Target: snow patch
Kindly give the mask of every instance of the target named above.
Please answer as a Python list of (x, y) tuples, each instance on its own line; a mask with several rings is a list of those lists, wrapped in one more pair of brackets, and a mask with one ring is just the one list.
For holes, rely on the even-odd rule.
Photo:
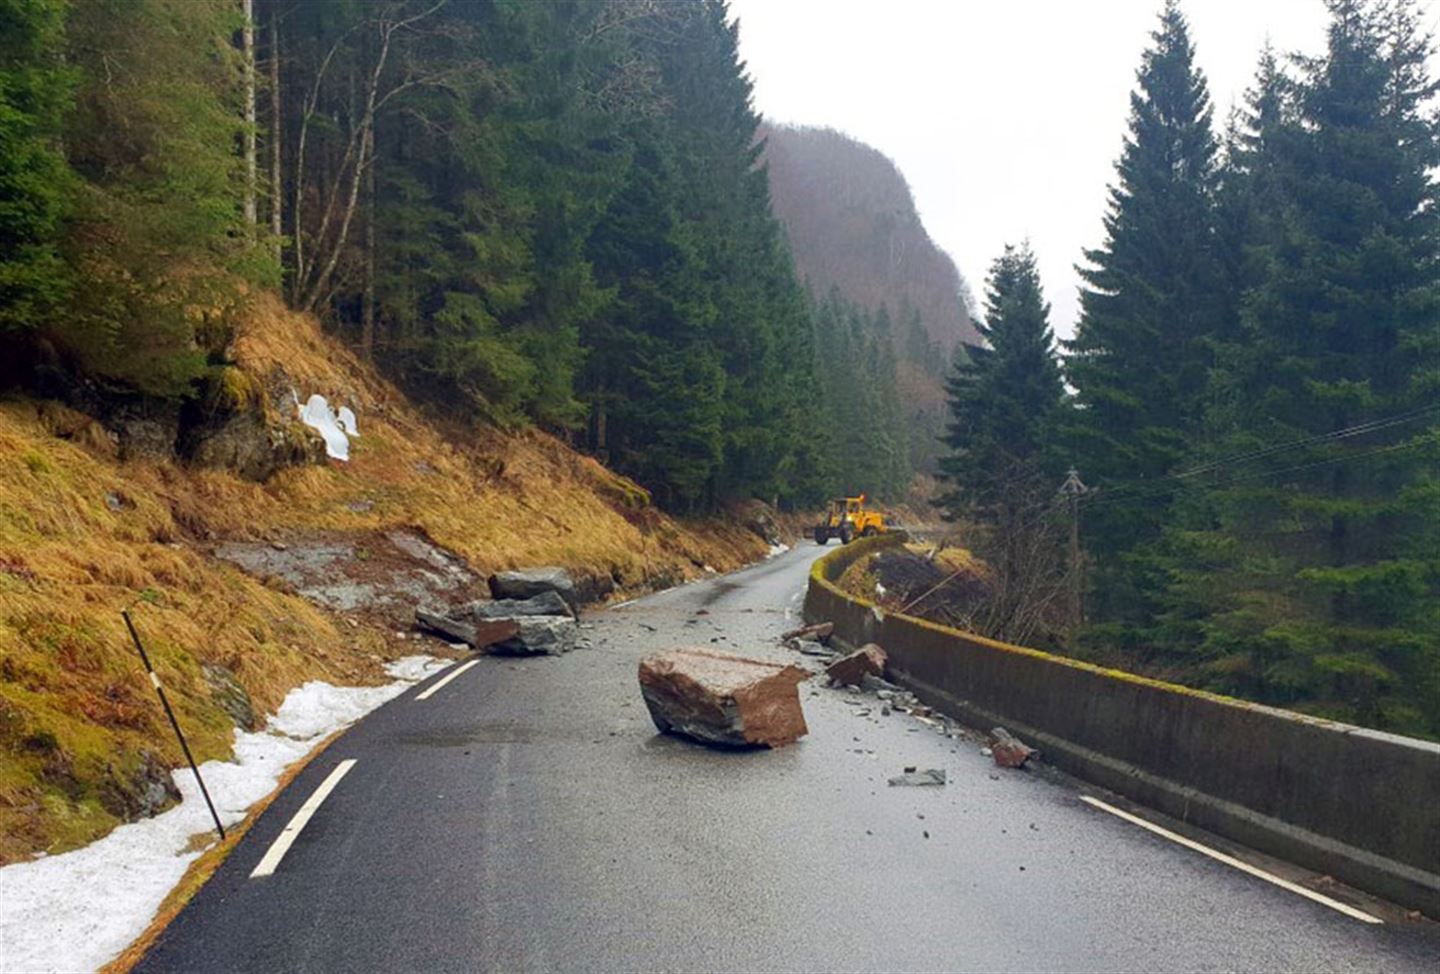
[(767, 557), (772, 558), (784, 553), (790, 550), (790, 545), (782, 543), (776, 543), (770, 545)]
[[(187, 767), (173, 772), (183, 801), (159, 816), (120, 826), (99, 840), (77, 850), (0, 868), (0, 972), (91, 971), (115, 957), (143, 932), (163, 900), (203, 850), (186, 850), (193, 835), (213, 835), (213, 825), (192, 773)], [(426, 656), (408, 656), (385, 666), (394, 682), (385, 686), (343, 688), (316, 681), (293, 690), (262, 732), (237, 732), (232, 762), (208, 761), (200, 769), (222, 821), (228, 826), (242, 820), (251, 806), (272, 792), (285, 769), (304, 756), (326, 735), (341, 729), (449, 663)]]
[(337, 412), (336, 417), (337, 425), (350, 437), (359, 437), (356, 417), (353, 411), (347, 406), (341, 406)]
[(325, 442), (328, 457), (345, 461), (349, 460), (349, 436), (358, 436), (355, 414), (347, 407), (341, 407), (338, 416), (324, 396), (317, 394), (311, 396), (300, 410), (300, 418), (304, 424), (318, 430)]

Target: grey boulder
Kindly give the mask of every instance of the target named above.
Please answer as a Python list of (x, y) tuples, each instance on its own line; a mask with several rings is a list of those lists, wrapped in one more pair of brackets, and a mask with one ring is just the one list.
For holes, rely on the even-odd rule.
[(498, 600), (528, 600), (548, 592), (556, 594), (569, 606), (572, 613), (578, 611), (579, 596), (575, 580), (565, 569), (557, 567), (537, 568), (500, 572), (490, 577), (489, 582), (492, 596)]
[(567, 615), (549, 616), (520, 616), (512, 620), (518, 627), (517, 633), (510, 638), (494, 643), (489, 650), (492, 654), (511, 655), (559, 655), (576, 648), (579, 627), (575, 620)]
[(504, 599), (475, 602), (471, 607), (474, 618), (478, 620), (500, 619), (530, 616), (569, 616), (573, 614), (570, 604), (556, 591), (545, 591), (531, 597), (522, 599)]
[(453, 618), (440, 611), (416, 608), (416, 622), (423, 628), (440, 634), (450, 639), (468, 644), (472, 646), (476, 645), (477, 639), (475, 626), (466, 621)]

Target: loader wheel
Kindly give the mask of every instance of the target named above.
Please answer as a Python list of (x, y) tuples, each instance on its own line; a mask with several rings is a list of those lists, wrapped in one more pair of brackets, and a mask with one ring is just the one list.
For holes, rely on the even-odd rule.
[(878, 533), (874, 526), (867, 526), (861, 533), (861, 537), (872, 537)]
[(822, 528), (816, 528), (814, 532), (814, 537), (817, 544), (823, 546), (827, 544), (830, 538), (829, 532)]
[(854, 538), (854, 530), (852, 525), (846, 523), (840, 527), (840, 539), (843, 544), (849, 544)]

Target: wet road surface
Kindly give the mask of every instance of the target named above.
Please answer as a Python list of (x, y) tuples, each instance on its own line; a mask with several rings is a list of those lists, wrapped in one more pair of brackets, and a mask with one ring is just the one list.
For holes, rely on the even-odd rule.
[[(750, 569), (587, 615), (589, 647), (555, 659), (484, 658), (421, 700), (453, 667), (365, 718), (317, 758), (275, 802), (142, 962), (143, 971), (812, 970), (1436, 970), (1440, 925), (1407, 920), (1391, 907), (1367, 903), (1387, 923), (1366, 924), (1197, 854), (1084, 803), (1079, 796), (1100, 793), (1052, 773), (1000, 771), (971, 739), (952, 739), (906, 715), (881, 716), (878, 700), (811, 683), (800, 687), (811, 734), (792, 748), (740, 753), (709, 750), (656, 734), (637, 689), (637, 660), (652, 651), (697, 644), (792, 661), (775, 636), (796, 624), (808, 566), (823, 549), (805, 545)], [(344, 761), (352, 761), (269, 877), (249, 877), (298, 810)], [(945, 787), (888, 788), (885, 780), (908, 766), (946, 768)]]

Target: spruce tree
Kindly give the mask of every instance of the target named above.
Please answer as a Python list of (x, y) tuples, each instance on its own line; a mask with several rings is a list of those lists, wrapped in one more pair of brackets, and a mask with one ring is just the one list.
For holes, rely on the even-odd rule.
[[(1187, 24), (1175, 0), (1167, 0), (1138, 74), (1138, 89), (1132, 94), (1129, 127), (1104, 223), (1107, 241), (1098, 249), (1087, 251), (1078, 335), (1068, 347), (1067, 371), (1080, 403), (1072, 432), (1076, 463), (1087, 482), (1106, 491), (1162, 477), (1180, 464), (1199, 427), (1214, 335), (1223, 327), (1222, 276), (1215, 252), (1213, 209), (1217, 147), (1211, 128), (1212, 112), (1205, 79), (1195, 64)], [(1091, 609), (1102, 618), (1145, 619), (1150, 611), (1139, 581), (1126, 566), (1127, 554), (1156, 539), (1165, 520), (1169, 496), (1151, 494), (1146, 505), (1102, 508), (1086, 522), (1087, 545), (1098, 561)]]
[(59, 254), (62, 219), (68, 208), (73, 180), (60, 148), (61, 123), (69, 104), (74, 77), (63, 65), (63, 4), (56, 0), (0, 0), (0, 334), (38, 326), (49, 317), (69, 288), (69, 274)]
[(1049, 305), (1043, 300), (1036, 258), (1027, 244), (1017, 248), (1009, 245), (993, 264), (988, 280), (984, 321), (976, 324), (984, 343), (958, 356), (948, 384), (951, 417), (944, 443), (952, 452), (941, 460), (941, 473), (951, 488), (941, 501), (950, 517), (968, 516), (999, 523), (1039, 496), (1053, 493), (1059, 482), (1062, 466), (1057, 440), (1064, 399), (1064, 389), (1049, 320)]
[(1287, 448), (1253, 459), (1221, 463), (1198, 479), (1208, 495), (1209, 521), (1175, 537), (1176, 561), (1168, 594), (1170, 620), (1186, 620), (1191, 644), (1212, 686), (1382, 727), (1440, 737), (1440, 413), (1440, 210), (1430, 174), (1440, 162), (1440, 141), (1426, 102), (1436, 89), (1424, 66), (1430, 48), (1413, 4), (1333, 0), (1325, 56), (1301, 59), (1293, 122), (1251, 127), (1265, 149), (1250, 161), (1268, 181), (1271, 218), (1248, 245), (1259, 278), (1243, 299), (1240, 340), (1227, 353), (1233, 367), (1214, 397), (1211, 420), (1221, 460), (1280, 445)]
[(1028, 246), (1009, 248), (995, 262), (988, 280), (985, 321), (976, 325), (986, 344), (958, 357), (949, 384), (951, 420), (945, 442), (952, 452), (941, 460), (940, 469), (950, 491), (940, 500), (949, 519), (964, 519), (970, 528), (967, 543), (990, 567), (990, 597), (974, 624), (989, 636), (1019, 641), (1029, 640), (1044, 623), (1064, 576), (1064, 563), (1054, 511), (1062, 464), (1056, 442), (1064, 405), (1064, 389), (1034, 255)]

